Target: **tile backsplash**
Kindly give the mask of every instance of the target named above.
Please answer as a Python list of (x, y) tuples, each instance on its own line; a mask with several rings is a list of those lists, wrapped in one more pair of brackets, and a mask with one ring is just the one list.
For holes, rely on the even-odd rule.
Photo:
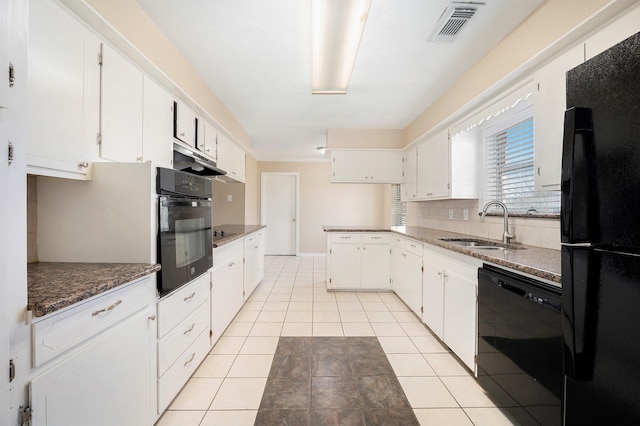
[(27, 263), (33, 263), (38, 261), (37, 252), (37, 180), (35, 175), (27, 175)]
[[(502, 217), (488, 216), (481, 222), (479, 214), (482, 207), (479, 200), (442, 200), (438, 201), (412, 202), (407, 204), (407, 224), (443, 230), (498, 240), (502, 239), (504, 221)], [(560, 219), (525, 218), (519, 217), (509, 217), (509, 231), (517, 236), (513, 242), (529, 245), (560, 250)], [(465, 209), (468, 213), (468, 220), (463, 219)], [(453, 214), (453, 220), (449, 217), (451, 210)]]

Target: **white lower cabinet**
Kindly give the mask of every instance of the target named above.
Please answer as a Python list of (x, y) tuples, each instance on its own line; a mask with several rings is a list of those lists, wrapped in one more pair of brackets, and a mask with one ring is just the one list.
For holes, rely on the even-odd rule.
[(470, 257), (449, 255), (438, 250), (424, 248), (423, 310), (423, 322), (474, 372), (475, 362), (477, 334), (477, 268), (481, 266), (481, 262)]
[(158, 413), (162, 413), (179, 392), (208, 353), (210, 348), (210, 306), (209, 301), (211, 277), (209, 272), (192, 281), (164, 298), (158, 302), (158, 369), (157, 373), (158, 387)]
[[(47, 332), (56, 334), (55, 341), (63, 342), (62, 334), (66, 334), (73, 346), (65, 348), (64, 355), (50, 359), (37, 369), (35, 377), (30, 383), (31, 405), (34, 425), (135, 425), (152, 424), (156, 418), (157, 397), (155, 335), (156, 337), (155, 281), (149, 277), (59, 314), (53, 314), (35, 323), (34, 328), (39, 326), (43, 330), (36, 339), (47, 340)], [(79, 341), (75, 339), (77, 331), (86, 329), (86, 323), (106, 321), (127, 309), (127, 313), (104, 329), (95, 328), (95, 333)], [(136, 287), (147, 290), (132, 296), (130, 291)]]
[(264, 231), (260, 230), (244, 238), (244, 274), (243, 281), (244, 285), (243, 302), (247, 300), (261, 281), (264, 275), (264, 258), (265, 252)]
[(391, 280), (390, 271), (390, 234), (382, 233), (329, 233), (328, 238), (328, 249), (327, 286), (331, 289), (389, 289)]
[(423, 260), (422, 256), (423, 244), (407, 238), (405, 241), (392, 244), (391, 254), (392, 258), (392, 289), (414, 313), (421, 317), (422, 304), (423, 302), (422, 293), (422, 270)]
[(216, 343), (242, 306), (244, 302), (244, 272), (243, 264), (244, 244), (242, 239), (225, 244), (220, 248), (215, 248), (213, 253), (214, 263), (212, 271), (211, 304), (211, 321), (212, 343)]

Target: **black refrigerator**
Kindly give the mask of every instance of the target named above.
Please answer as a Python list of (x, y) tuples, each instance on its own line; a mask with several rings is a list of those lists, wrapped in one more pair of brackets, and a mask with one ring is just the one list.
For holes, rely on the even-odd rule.
[(565, 116), (562, 167), (561, 198), (562, 282), (562, 319), (564, 346), (564, 370), (563, 417), (565, 425), (640, 425), (640, 32), (567, 73), (567, 109)]

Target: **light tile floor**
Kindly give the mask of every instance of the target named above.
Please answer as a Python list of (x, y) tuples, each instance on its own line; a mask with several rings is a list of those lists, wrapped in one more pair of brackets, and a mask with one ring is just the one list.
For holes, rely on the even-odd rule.
[(377, 336), (421, 425), (488, 425), (495, 426), (512, 424), (508, 417), (497, 407), (471, 375), (430, 332), (394, 293), (327, 292), (325, 286), (326, 263), (324, 257), (278, 257), (266, 256), (264, 278), (207, 357), (157, 423), (157, 426), (172, 426), (253, 425), (260, 403), (279, 336)]

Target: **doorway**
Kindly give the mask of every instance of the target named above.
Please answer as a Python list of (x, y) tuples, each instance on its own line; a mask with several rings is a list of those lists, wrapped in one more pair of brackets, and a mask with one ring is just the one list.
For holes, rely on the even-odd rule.
[(299, 207), (298, 203), (299, 179), (299, 173), (267, 172), (261, 172), (261, 224), (266, 225), (265, 232), (265, 255), (296, 255), (298, 251), (298, 217)]

